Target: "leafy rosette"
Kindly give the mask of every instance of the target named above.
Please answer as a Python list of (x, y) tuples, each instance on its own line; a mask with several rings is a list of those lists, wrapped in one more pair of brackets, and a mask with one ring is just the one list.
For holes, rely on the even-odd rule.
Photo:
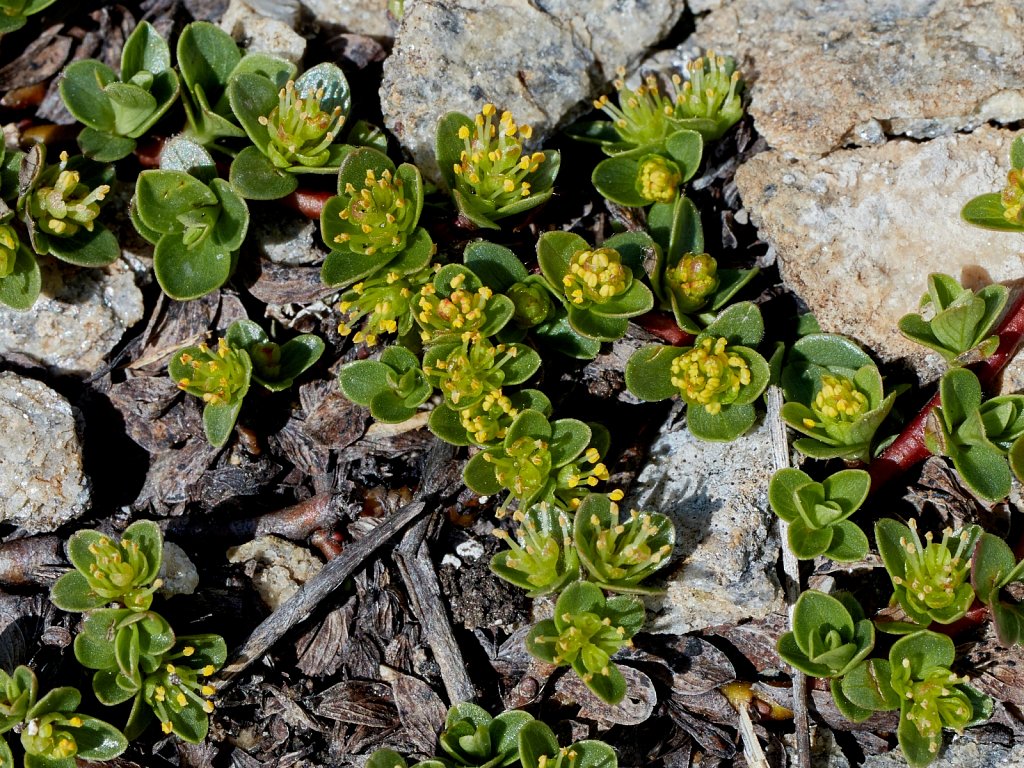
[(963, 482), (981, 498), (997, 502), (1010, 494), (1012, 479), (1007, 454), (1011, 465), (1018, 467), (1020, 447), (1024, 442), (1024, 395), (1003, 395), (984, 401), (980, 383), (976, 375), (968, 369), (956, 368), (943, 375), (939, 385), (940, 402), (925, 427), (925, 442), (931, 453), (950, 457)]
[(116, 602), (131, 610), (146, 611), (151, 604), (153, 592), (159, 587), (157, 576), (161, 566), (163, 541), (161, 532), (155, 523), (148, 521), (137, 521), (128, 527), (118, 542), (96, 530), (79, 530), (68, 539), (68, 556), (75, 569), (65, 574), (56, 581), (51, 590), (51, 599), (58, 608), (72, 612), (84, 612)]
[(642, 282), (644, 256), (656, 249), (653, 240), (641, 233), (625, 233), (611, 237), (598, 248), (591, 247), (583, 238), (568, 232), (545, 232), (537, 242), (538, 262), (550, 289), (566, 309), (569, 328), (578, 335), (596, 342), (617, 340), (625, 334), (630, 318), (643, 314), (653, 308), (653, 295)]
[(393, 346), (385, 349), (377, 360), (364, 360), (347, 363), (339, 372), (339, 385), (346, 397), (353, 402), (368, 407), (374, 419), (386, 423), (400, 423), (412, 417), (433, 392), (433, 388), (420, 368), (419, 358), (403, 347)]
[(921, 311), (931, 313), (927, 320), (923, 314), (907, 314), (900, 319), (899, 327), (904, 336), (937, 352), (951, 365), (958, 365), (991, 355), (998, 348), (999, 336), (991, 334), (1007, 303), (1009, 292), (1005, 286), (994, 284), (986, 286), (976, 292), (963, 287), (952, 277), (939, 273), (934, 273), (929, 276), (929, 290), (920, 300)]
[(316, 363), (324, 352), (325, 344), (320, 338), (312, 334), (302, 334), (294, 337), (281, 344), (271, 341), (261, 326), (251, 320), (238, 320), (228, 327), (225, 338), (230, 348), (245, 351), (252, 362), (252, 379), (269, 391), (276, 392), (289, 389), (297, 378)]
[(981, 532), (977, 526), (969, 526), (957, 532), (946, 529), (940, 542), (933, 541), (933, 533), (927, 532), (924, 543), (918, 534), (916, 521), (911, 519), (908, 526), (886, 517), (875, 524), (875, 536), (880, 555), (893, 583), (894, 599), (912, 621), (925, 627), (933, 621), (942, 624), (950, 624), (963, 616), (974, 601), (975, 593), (970, 581), (971, 557)]
[(444, 729), (437, 740), (451, 763), (462, 768), (503, 768), (519, 761), (519, 734), (523, 727), (534, 719), (529, 713), (518, 710), (510, 710), (493, 717), (480, 707), (468, 702), (454, 704), (447, 713)]
[(618, 768), (616, 753), (608, 744), (598, 740), (586, 740), (578, 741), (566, 747), (560, 747), (554, 733), (546, 724), (536, 720), (525, 725), (519, 733), (519, 746), (520, 760), (523, 768)]
[(436, 142), (436, 155), (442, 176), (462, 217), (476, 227), (498, 229), (500, 220), (527, 211), (544, 203), (551, 197), (553, 184), (559, 169), (560, 155), (556, 150), (528, 153), (523, 143), (533, 136), (529, 126), (517, 124), (510, 112), (504, 112), (495, 120), (497, 111), (493, 104), (485, 104), (480, 114), (472, 118), (457, 112), (449, 112), (439, 120)]
[(556, 602), (553, 619), (543, 620), (533, 627), (526, 640), (527, 648), (533, 656), (557, 666), (570, 666), (593, 693), (606, 703), (615, 704), (622, 700), (626, 691), (625, 678), (610, 658), (619, 650), (631, 644), (631, 639), (642, 627), (645, 616), (644, 604), (635, 596), (622, 595), (606, 598), (600, 587), (588, 582), (574, 582), (563, 591)]
[(249, 212), (245, 201), (227, 181), (216, 177), (213, 159), (197, 144), (178, 139), (161, 160), (161, 170), (143, 170), (138, 177), (131, 209), (132, 221), (138, 233), (154, 245), (154, 273), (163, 291), (172, 298), (179, 300), (195, 299), (220, 288), (235, 270), (239, 250), (248, 230)]
[(692, 347), (678, 347), (655, 344), (643, 347), (632, 355), (627, 363), (625, 375), (627, 388), (641, 400), (658, 401), (678, 395), (687, 403), (687, 425), (697, 438), (713, 441), (730, 441), (749, 430), (757, 419), (753, 403), (767, 387), (770, 375), (768, 363), (753, 349), (763, 338), (764, 326), (758, 307), (748, 302), (742, 302), (728, 308), (696, 338)]
[(61, 96), (70, 113), (86, 127), (79, 133), (78, 142), (82, 152), (100, 162), (111, 162), (129, 155), (135, 148), (136, 140), (147, 134), (176, 100), (179, 89), (179, 81), (171, 62), (170, 50), (166, 42), (149, 22), (143, 21), (138, 24), (122, 48), (120, 77), (109, 67), (96, 59), (83, 59), (69, 64), (60, 83)]
[(785, 468), (773, 474), (769, 488), (769, 502), (774, 512), (788, 524), (788, 545), (798, 559), (810, 559), (823, 555), (839, 562), (855, 562), (863, 559), (868, 553), (869, 545), (867, 538), (861, 529), (848, 519), (866, 500), (870, 487), (870, 476), (863, 470), (842, 470), (829, 476), (821, 483), (814, 482), (806, 473), (794, 468)]
[(342, 71), (334, 64), (325, 62), (308, 70), (295, 80), (290, 79), (294, 71), (283, 67), (275, 72), (237, 71), (230, 76), (227, 89), (229, 105), (254, 146), (246, 147), (235, 157), (230, 170), (230, 180), (244, 198), (270, 200), (286, 196), (298, 187), (297, 174), (309, 173), (326, 174), (338, 173), (342, 160), (353, 148), (340, 141), (340, 133), (351, 106), (349, 85)]
[(421, 269), (429, 263), (435, 248), (426, 230), (418, 226), (424, 199), (422, 179), (418, 170), (411, 164), (396, 166), (383, 154), (372, 149), (362, 148), (352, 151), (342, 162), (338, 179), (338, 194), (327, 201), (321, 214), (321, 235), (331, 251), (323, 264), (321, 277), (326, 285), (345, 287), (387, 271), (404, 274)]
[(1010, 647), (1024, 640), (1024, 607), (1005, 589), (1010, 585), (1024, 581), (1024, 559), (1018, 562), (1011, 548), (1001, 539), (991, 534), (983, 533), (976, 546), (972, 560), (971, 582), (978, 599), (991, 610), (997, 635), (1001, 644)]
[(605, 590), (625, 593), (648, 594), (658, 593), (657, 589), (645, 586), (640, 583), (668, 563), (675, 543), (675, 528), (670, 519), (662, 514), (632, 510), (625, 520), (621, 520), (619, 506), (605, 495), (591, 493), (582, 502), (576, 512), (574, 523), (574, 541), (581, 561), (592, 580)]
[(786, 401), (780, 414), (790, 427), (807, 436), (794, 440), (794, 445), (801, 453), (816, 458), (841, 458), (869, 462), (875, 433), (888, 415), (895, 399), (895, 392), (885, 397), (881, 375), (871, 358), (852, 341), (842, 336), (827, 334), (812, 334), (799, 339), (790, 349), (780, 378)]
[(433, 344), (424, 352), (422, 368), (431, 384), (441, 390), (447, 405), (454, 410), (461, 410), (475, 406), (504, 386), (513, 386), (523, 383), (535, 374), (541, 363), (539, 355), (525, 344), (493, 344), (485, 337), (477, 338), (467, 333), (461, 340)]
[(793, 609), (792, 630), (781, 636), (778, 642), (779, 655), (787, 663), (806, 674), (821, 678), (834, 678), (843, 676), (868, 656), (875, 644), (875, 629), (873, 623), (864, 617), (863, 610), (851, 595), (841, 592), (836, 598), (813, 589), (801, 593)]
[(490, 569), (502, 579), (527, 590), (527, 597), (537, 597), (555, 592), (579, 576), (579, 560), (572, 536), (572, 525), (566, 512), (542, 503), (529, 509), (525, 514), (517, 511), (513, 518), (519, 525), (513, 538), (503, 529), (495, 529), (494, 534), (508, 545), (509, 549), (498, 553), (491, 560)]
[(673, 204), (655, 204), (648, 213), (648, 226), (652, 237), (659, 245), (655, 267), (651, 275), (652, 288), (661, 308), (671, 310), (680, 329), (695, 335), (701, 332), (702, 327), (713, 321), (714, 317), (758, 272), (757, 268), (741, 270), (720, 268), (716, 259), (706, 253), (700, 215), (693, 203), (688, 198), (678, 197)]

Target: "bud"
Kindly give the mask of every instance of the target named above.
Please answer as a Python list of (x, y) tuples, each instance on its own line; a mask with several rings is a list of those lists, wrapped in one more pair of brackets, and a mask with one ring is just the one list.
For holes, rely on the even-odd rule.
[(1015, 168), (1009, 171), (1007, 178), (1007, 184), (1001, 195), (1001, 200), (1004, 210), (1004, 216), (1007, 221), (1016, 224), (1024, 224), (1024, 170)]
[(621, 263), (621, 257), (617, 250), (609, 248), (598, 248), (593, 250), (586, 249), (575, 252), (570, 259), (568, 272), (563, 279), (563, 285), (566, 296), (571, 303), (582, 309), (594, 304), (602, 304), (625, 292), (632, 282), (632, 274), (630, 269)]
[(216, 351), (212, 351), (204, 344), (191, 353), (181, 354), (180, 361), (191, 368), (188, 377), (177, 381), (179, 388), (201, 397), (206, 403), (218, 405), (234, 403), (237, 394), (248, 384), (247, 370), (238, 352), (229, 347), (226, 341), (221, 338)]
[(549, 291), (543, 287), (533, 283), (519, 282), (509, 287), (505, 294), (513, 301), (515, 309), (512, 321), (521, 328), (530, 328), (544, 323), (552, 314), (554, 307)]
[(695, 311), (703, 307), (719, 285), (716, 259), (706, 254), (696, 254), (688, 253), (683, 256), (675, 266), (666, 269), (665, 276), (666, 283), (674, 295), (680, 311), (686, 313)]
[(682, 181), (682, 174), (676, 163), (660, 155), (653, 154), (645, 157), (640, 161), (637, 178), (636, 187), (637, 191), (643, 198), (652, 202), (669, 203), (675, 199), (679, 186)]
[(3, 223), (0, 227), (0, 278), (6, 277), (12, 274), (16, 264), (19, 241), (17, 233), (12, 226)]
[(518, 126), (509, 112), (503, 112), (495, 126), (493, 119), (497, 111), (493, 105), (487, 103), (474, 120), (474, 130), (463, 125), (458, 134), (464, 146), (459, 163), (454, 164), (455, 187), (464, 194), (488, 201), (498, 209), (545, 190), (534, 190), (529, 180), (546, 160), (543, 153), (526, 154), (522, 142), (533, 134), (528, 126)]
[(335, 141), (344, 119), (339, 105), (328, 111), (323, 110), (323, 90), (300, 93), (296, 90), (294, 81), (289, 81), (279, 92), (279, 104), (267, 115), (259, 118), (259, 122), (266, 127), (268, 134), (267, 156), (276, 167), (284, 169), (296, 166), (321, 167), (328, 163), (331, 144)]
[(708, 413), (713, 415), (719, 413), (723, 405), (728, 405), (736, 401), (745, 387), (751, 384), (751, 372), (747, 362), (743, 357), (728, 348), (726, 339), (721, 337), (716, 340), (707, 337), (687, 352), (673, 360), (671, 366), (671, 383), (678, 388), (684, 401), (691, 406), (702, 405)]
[(341, 250), (348, 250), (366, 255), (397, 253), (406, 247), (407, 239), (417, 225), (418, 217), (415, 205), (406, 198), (402, 178), (385, 169), (378, 178), (373, 170), (368, 169), (362, 187), (358, 189), (349, 183), (339, 197), (347, 203), (339, 213), (340, 231), (328, 245)]
[(61, 162), (45, 171), (38, 186), (29, 193), (27, 204), (31, 218), (42, 231), (50, 235), (60, 237), (71, 237), (83, 228), (90, 233), (94, 227), (94, 221), (100, 212), (100, 204), (110, 190), (109, 185), (101, 185), (92, 191), (80, 181), (79, 171), (67, 170), (68, 152), (61, 152)]
[(851, 423), (869, 410), (869, 402), (867, 396), (858, 390), (853, 382), (845, 376), (824, 374), (821, 378), (821, 387), (811, 404), (811, 409), (824, 424)]

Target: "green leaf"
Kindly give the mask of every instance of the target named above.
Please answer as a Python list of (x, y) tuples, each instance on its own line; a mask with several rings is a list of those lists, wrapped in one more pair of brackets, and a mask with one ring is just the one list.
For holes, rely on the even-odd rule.
[[(372, 171), (376, 177), (380, 178), (385, 170), (393, 174), (397, 172), (393, 162), (384, 154), (376, 150), (367, 148), (359, 148), (350, 152), (342, 162), (339, 171), (337, 186), (339, 194), (345, 194), (346, 185), (350, 184), (358, 190), (362, 189), (366, 181), (367, 171)], [(416, 199), (415, 193), (406, 190), (410, 199)]]
[(132, 138), (122, 137), (99, 131), (87, 126), (78, 135), (77, 142), (84, 155), (99, 162), (113, 162), (123, 159), (132, 153), (136, 146), (136, 140)]
[(149, 22), (143, 20), (135, 28), (123, 45), (121, 57), (121, 78), (126, 82), (139, 72), (158, 74), (171, 68), (171, 60), (169, 48), (166, 42)]
[[(653, 295), (647, 287), (637, 279), (634, 279), (628, 289), (623, 293), (610, 299), (602, 304), (594, 305), (587, 310), (592, 314), (608, 318), (631, 318), (645, 313), (651, 310), (654, 305)], [(574, 308), (570, 307), (569, 314), (571, 323)]]
[(892, 689), (890, 662), (882, 659), (871, 659), (857, 665), (844, 676), (841, 683), (841, 690), (846, 699), (855, 706), (862, 709), (874, 711), (888, 711), (899, 708), (900, 702), (899, 695)]
[(151, 521), (139, 520), (126, 528), (121, 538), (121, 543), (132, 543), (138, 546), (140, 551), (146, 557), (147, 571), (138, 574), (141, 583), (149, 584), (156, 579), (161, 566), (163, 551), (163, 536), (157, 524)]
[(481, 240), (470, 244), (465, 248), (463, 256), (464, 264), (488, 287), (497, 292), (505, 292), (513, 285), (526, 279), (529, 274), (522, 262), (511, 250), (496, 244)]
[(91, 233), (81, 228), (74, 236), (63, 238), (48, 238), (49, 253), (61, 260), (77, 266), (88, 267), (101, 267), (111, 264), (119, 258), (121, 250), (116, 237), (106, 227), (96, 226)]
[(403, 757), (393, 750), (384, 748), (386, 749), (379, 749), (372, 753), (366, 763), (365, 768), (407, 768), (407, 762)]
[(701, 162), (703, 150), (703, 138), (699, 132), (687, 130), (680, 130), (668, 136), (665, 146), (673, 160), (679, 165), (683, 175), (683, 182), (687, 181), (693, 177), (699, 168)]
[(830, 527), (833, 532), (832, 540), (825, 554), (828, 557), (837, 562), (856, 562), (864, 559), (869, 551), (869, 543), (866, 535), (857, 525), (848, 520), (843, 520)]
[(567, 273), (571, 257), (575, 252), (589, 248), (587, 242), (581, 237), (568, 232), (556, 231), (542, 233), (537, 243), (537, 252), (538, 262), (543, 274), (558, 296), (564, 296), (563, 280)]
[(476, 493), (483, 496), (494, 495), (502, 491), (503, 487), (496, 477), (494, 467), (485, 457), (489, 455), (488, 450), (472, 456), (463, 469), (463, 479), (467, 486)]
[(0, 768), (14, 768), (13, 756), (9, 746), (4, 738), (0, 738)]
[(832, 695), (834, 703), (842, 715), (852, 722), (859, 723), (869, 718), (874, 712), (874, 710), (859, 707), (853, 704), (845, 695), (842, 690), (842, 678), (832, 678), (830, 681), (830, 691)]
[(0, 303), (17, 310), (26, 310), (32, 307), (41, 290), (41, 273), (35, 256), (23, 245), (19, 243), (17, 248), (14, 265), (11, 273), (5, 277), (0, 278)]
[(186, 247), (181, 233), (173, 233), (162, 236), (154, 251), (154, 273), (161, 288), (171, 298), (182, 301), (198, 298), (221, 287), (230, 277), (232, 266), (231, 252), (210, 238), (191, 248)]
[(218, 175), (215, 162), (211, 155), (199, 144), (185, 136), (178, 135), (165, 142), (160, 153), (160, 171), (182, 171), (208, 185)]
[(148, 119), (157, 109), (158, 103), (155, 97), (148, 91), (131, 83), (112, 82), (104, 88), (104, 92), (114, 113), (114, 125), (111, 132), (115, 135), (137, 138), (144, 130), (144, 126)]
[(797, 519), (799, 513), (795, 500), (795, 492), (802, 486), (812, 482), (810, 476), (800, 470), (793, 468), (785, 468), (775, 472), (770, 481), (768, 495), (770, 507), (784, 522), (791, 522)]
[(223, 447), (230, 437), (242, 405), (242, 401), (240, 397), (236, 404), (208, 404), (204, 407), (203, 416), (204, 432), (211, 445), (217, 448)]
[(229, 77), (242, 58), (241, 52), (231, 36), (212, 23), (204, 21), (197, 21), (186, 25), (178, 39), (176, 57), (182, 78), (192, 92), (199, 85), (213, 106), (224, 95)]
[(1009, 221), (1004, 214), (1004, 210), (1000, 193), (989, 193), (975, 197), (964, 206), (961, 212), (962, 218), (967, 222), (976, 226), (992, 230), (1017, 232), (1024, 231), (1024, 225)]
[(843, 518), (847, 517), (862, 505), (866, 499), (870, 490), (871, 480), (869, 473), (863, 470), (852, 469), (838, 471), (826, 478), (822, 483), (826, 499), (838, 502), (843, 510)]
[(104, 90), (106, 86), (117, 81), (117, 77), (113, 70), (100, 62), (92, 59), (86, 59), (73, 62), (66, 67), (59, 88), (62, 99), (69, 112), (80, 122), (96, 131), (111, 132), (115, 129), (115, 117), (113, 107)]
[[(551, 762), (559, 753), (560, 746), (552, 730), (545, 723), (535, 720), (526, 724), (520, 729), (518, 739), (518, 747), (521, 761), (523, 768), (540, 768), (541, 764)], [(552, 622), (542, 622), (542, 624), (549, 624)]]
[(71, 612), (82, 612), (97, 608), (105, 604), (106, 600), (92, 591), (83, 575), (75, 570), (63, 575), (56, 581), (51, 589), (51, 600), (59, 609)]
[(699, 439), (714, 442), (729, 442), (748, 432), (756, 421), (756, 412), (753, 406), (748, 404), (723, 405), (721, 411), (711, 415), (704, 407), (687, 407), (687, 424), (692, 434)]
[[(269, 142), (268, 128), (259, 122), (259, 118), (268, 116), (278, 106), (279, 98), (278, 93), (281, 86), (276, 85), (269, 77), (236, 69), (230, 78), (227, 87), (228, 98), (232, 111), (238, 119), (240, 124), (261, 155), (265, 155)], [(248, 56), (240, 62), (244, 66)], [(244, 191), (243, 196), (250, 197)], [(259, 199), (274, 199), (272, 198), (255, 198)]]
[(140, 218), (145, 226), (154, 231), (164, 233), (180, 232), (185, 229), (179, 217), (192, 209), (217, 204), (218, 199), (212, 190), (200, 180), (181, 170), (147, 170), (139, 174), (136, 185), (135, 199)]
[(625, 381), (630, 392), (641, 400), (652, 401), (660, 401), (679, 394), (679, 390), (671, 381), (671, 366), (673, 361), (690, 349), (655, 344), (645, 346), (633, 354), (627, 362), (625, 372)]
[[(663, 260), (659, 262), (659, 267), (652, 278), (659, 281), (667, 265), (676, 264), (685, 253), (704, 253), (704, 238), (699, 211), (690, 199), (679, 195), (672, 204), (656, 203), (652, 206), (648, 214), (648, 228), (653, 238), (662, 250)], [(655, 282), (655, 291), (660, 293), (665, 289)]]
[[(624, 317), (610, 317), (599, 314), (591, 309), (581, 309), (571, 305), (568, 309), (568, 322), (573, 331), (584, 337), (600, 341), (614, 341), (623, 337), (628, 329), (628, 319)], [(637, 285), (646, 291), (645, 287)], [(642, 292), (639, 296), (643, 296)]]
[(29, 709), (25, 717), (25, 723), (42, 715), (50, 713), (74, 713), (81, 704), (81, 693), (74, 687), (59, 687), (53, 689), (37, 700), (34, 706)]
[(698, 338), (711, 337), (725, 337), (729, 345), (738, 345), (750, 347), (756, 347), (764, 336), (764, 325), (759, 308), (751, 302), (741, 302), (724, 309)]
[(809, 527), (806, 522), (799, 518), (789, 523), (788, 534), (788, 544), (790, 549), (797, 558), (803, 560), (809, 560), (827, 552), (832, 544), (834, 530), (831, 526), (818, 529)]
[(578, 359), (589, 360), (595, 358), (600, 351), (601, 342), (582, 336), (574, 331), (569, 325), (564, 309), (556, 311), (556, 318), (532, 329), (532, 334), (547, 346), (565, 355)]
[(584, 422), (573, 419), (559, 419), (551, 423), (551, 436), (549, 446), (552, 459), (552, 467), (557, 468), (562, 467), (583, 453), (590, 443), (592, 436), (592, 429)]
[(472, 132), (475, 128), (472, 119), (463, 114), (455, 112), (449, 112), (440, 118), (437, 128), (435, 150), (439, 168), (446, 187), (453, 189), (454, 183), (453, 166), (460, 162), (460, 155), (464, 148), (464, 141), (458, 137), (458, 130), (464, 126)]
[(636, 188), (640, 155), (630, 152), (605, 159), (599, 162), (592, 173), (591, 182), (602, 196), (621, 205), (632, 207), (644, 207), (652, 202), (641, 195)]
[(954, 467), (971, 490), (983, 499), (994, 502), (1000, 501), (1008, 496), (1011, 490), (1012, 478), (1009, 468), (1003, 455), (997, 448), (988, 442), (959, 447), (952, 452)]
[(298, 181), (294, 174), (285, 173), (274, 167), (270, 160), (256, 147), (246, 147), (235, 158), (230, 167), (229, 176), (230, 183), (243, 198), (259, 200), (272, 200), (284, 197), (297, 189)]
[(235, 253), (241, 246), (248, 230), (249, 220), (249, 212), (248, 207), (244, 200), (230, 185), (227, 181), (218, 178), (212, 180), (210, 187), (216, 196), (221, 207), (220, 214), (214, 226), (213, 235), (224, 249)]

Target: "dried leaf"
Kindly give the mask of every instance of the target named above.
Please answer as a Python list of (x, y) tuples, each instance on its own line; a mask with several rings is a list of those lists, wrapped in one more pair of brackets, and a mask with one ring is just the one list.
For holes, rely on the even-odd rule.
[(630, 666), (620, 665), (620, 669), (626, 682), (627, 689), (625, 698), (618, 704), (610, 705), (597, 698), (576, 674), (563, 674), (555, 686), (555, 691), (565, 703), (576, 703), (580, 705), (579, 716), (607, 724), (636, 725), (644, 722), (651, 716), (658, 700), (657, 692), (651, 679), (644, 673)]

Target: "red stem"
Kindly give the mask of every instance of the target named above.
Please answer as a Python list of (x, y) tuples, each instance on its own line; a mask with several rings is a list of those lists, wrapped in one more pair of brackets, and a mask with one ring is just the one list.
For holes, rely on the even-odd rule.
[(664, 312), (652, 311), (633, 319), (635, 322), (647, 331), (669, 344), (675, 346), (687, 346), (692, 344), (696, 337), (680, 329), (673, 318)]
[(307, 218), (319, 221), (323, 207), (328, 199), (333, 196), (331, 192), (299, 189), (282, 199), (283, 203)]
[[(925, 426), (934, 408), (941, 403), (937, 392), (910, 423), (909, 422), (893, 443), (867, 467), (871, 477), (873, 492), (932, 455), (924, 443)], [(1024, 290), (1015, 299), (997, 330), (1000, 342), (996, 352), (972, 367), (984, 389), (992, 386), (1001, 372), (1014, 357), (1024, 341)]]

